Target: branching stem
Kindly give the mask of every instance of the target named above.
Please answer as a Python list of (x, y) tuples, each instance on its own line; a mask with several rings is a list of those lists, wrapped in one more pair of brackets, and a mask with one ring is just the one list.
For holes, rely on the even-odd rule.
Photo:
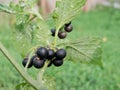
[[(6, 57), (15, 68), (20, 74), (31, 86), (37, 90), (46, 90), (43, 86), (39, 84), (37, 80), (35, 80), (31, 77), (29, 76), (27, 72), (23, 69), (22, 70), (22, 66), (21, 68), (20, 66), (11, 55), (10, 55), (1, 42), (0, 43), (0, 50)], [(42, 82), (42, 81), (41, 80), (41, 82)]]

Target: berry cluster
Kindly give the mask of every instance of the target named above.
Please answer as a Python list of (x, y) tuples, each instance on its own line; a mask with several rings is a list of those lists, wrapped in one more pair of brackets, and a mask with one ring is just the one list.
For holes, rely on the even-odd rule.
[[(64, 25), (64, 30), (66, 31), (62, 31), (61, 28), (58, 33), (58, 37), (61, 39), (62, 39), (66, 38), (67, 34), (66, 32), (71, 32), (73, 29), (73, 25), (72, 27), (71, 22), (68, 23)], [(55, 36), (56, 30), (57, 29), (51, 29), (52, 36)]]
[[(27, 68), (29, 68), (33, 66), (36, 68), (42, 68), (44, 66), (45, 62), (45, 61), (49, 60), (49, 62), (48, 67), (49, 67), (53, 64), (58, 67), (62, 65), (63, 64), (63, 60), (66, 56), (66, 51), (63, 49), (57, 49), (56, 52), (54, 50), (47, 48), (43, 47), (41, 47), (37, 49), (34, 56), (32, 56), (32, 58), (30, 60), (28, 66), (27, 64)], [(64, 25), (65, 26), (61, 28), (58, 33), (58, 37), (61, 39), (62, 39), (66, 38), (67, 34), (66, 32), (71, 32), (73, 29), (73, 25), (72, 27), (71, 22), (67, 23)], [(24, 67), (25, 67), (29, 59), (27, 56), (26, 59), (25, 57), (22, 63)], [(57, 29), (51, 29), (52, 35), (53, 36), (55, 36), (56, 30)], [(62, 31), (62, 28), (64, 28), (64, 31)]]
[[(64, 49), (60, 49), (56, 50), (56, 52), (53, 51), (55, 50), (44, 48), (46, 47), (42, 47), (38, 48), (34, 56), (31, 58), (27, 68), (29, 68), (33, 66), (36, 68), (42, 68), (44, 65), (46, 60), (49, 60), (50, 62), (48, 65), (49, 68), (53, 63), (55, 67), (56, 65), (57, 67), (62, 65), (63, 64), (63, 60), (66, 56), (66, 51)], [(24, 58), (24, 59), (22, 63), (24, 67), (25, 67), (28, 61), (28, 57)]]

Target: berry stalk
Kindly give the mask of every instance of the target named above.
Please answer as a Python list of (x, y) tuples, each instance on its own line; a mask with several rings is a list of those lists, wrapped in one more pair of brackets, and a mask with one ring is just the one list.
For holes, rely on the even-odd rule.
[(40, 70), (38, 74), (37, 79), (40, 85), (41, 83), (41, 85), (44, 84), (40, 81), (42, 81), (42, 77), (44, 73), (45, 70), (50, 62), (51, 61), (46, 61), (44, 67)]
[(59, 26), (56, 30), (54, 42), (53, 46), (54, 45), (55, 48), (57, 44), (57, 40), (58, 36), (57, 38), (58, 34), (60, 28)]

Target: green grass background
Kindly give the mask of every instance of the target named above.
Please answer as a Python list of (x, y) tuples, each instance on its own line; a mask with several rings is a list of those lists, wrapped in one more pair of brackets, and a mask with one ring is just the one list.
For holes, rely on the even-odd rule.
[[(56, 68), (53, 66), (47, 69), (46, 71), (46, 75), (51, 76), (49, 77), (53, 76), (56, 83), (57, 90), (120, 90), (120, 10), (110, 8), (101, 7), (86, 13), (81, 13), (81, 15), (72, 22), (74, 27), (74, 28), (73, 32), (69, 34), (68, 38), (74, 39), (77, 38), (84, 36), (97, 36), (103, 38), (105, 38), (107, 41), (102, 44), (103, 52), (103, 59), (104, 69), (100, 69), (98, 66), (82, 64), (80, 63), (74, 63), (66, 61), (62, 67)], [(18, 73), (12, 66), (9, 62), (3, 55), (0, 51), (0, 90), (13, 90), (16, 85), (22, 81), (21, 77)], [(12, 35), (9, 20), (11, 20), (11, 19), (8, 15), (0, 13), (0, 39), (10, 52), (18, 61), (21, 64), (22, 59), (14, 48), (11, 43), (16, 43), (11, 38)], [(34, 75), (35, 71), (34, 72), (34, 68), (31, 73)]]

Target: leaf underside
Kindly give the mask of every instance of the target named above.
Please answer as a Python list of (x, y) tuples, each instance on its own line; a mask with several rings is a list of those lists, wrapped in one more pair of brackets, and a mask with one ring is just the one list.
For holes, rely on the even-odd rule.
[(95, 38), (89, 37), (85, 38), (82, 38), (77, 41), (71, 42), (66, 44), (67, 55), (68, 55), (66, 59), (74, 62), (89, 63), (101, 66), (102, 67), (103, 67), (102, 63), (101, 59), (102, 61), (102, 50), (100, 46), (101, 41), (99, 40), (101, 39), (97, 38), (93, 37)]
[(57, 27), (61, 27), (66, 23), (67, 23), (75, 18), (77, 17), (75, 16), (78, 16), (81, 11), (84, 4), (85, 4), (86, 0), (69, 0), (71, 1), (67, 0), (60, 0), (62, 1), (57, 1), (56, 8), (53, 14), (53, 19), (55, 20), (56, 26)]

